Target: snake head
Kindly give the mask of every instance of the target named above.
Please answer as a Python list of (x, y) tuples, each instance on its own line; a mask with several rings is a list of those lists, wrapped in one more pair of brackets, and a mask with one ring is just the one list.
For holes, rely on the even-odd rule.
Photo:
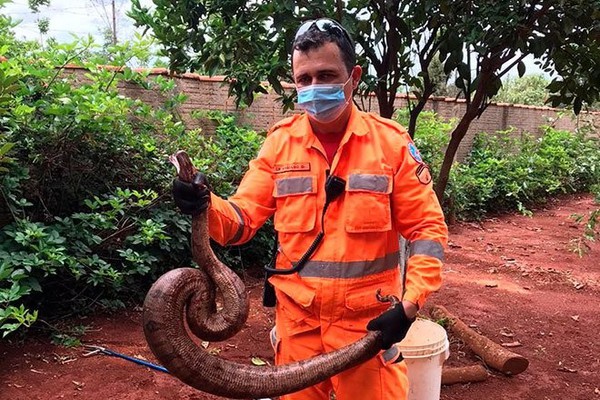
[(174, 155), (169, 156), (169, 160), (175, 167), (177, 171), (178, 176), (181, 181), (191, 183), (195, 174), (198, 173), (192, 162), (188, 154), (183, 150), (178, 150)]

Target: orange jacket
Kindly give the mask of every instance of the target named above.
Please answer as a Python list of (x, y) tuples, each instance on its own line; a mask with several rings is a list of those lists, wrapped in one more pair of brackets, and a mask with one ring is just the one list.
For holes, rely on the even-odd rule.
[(279, 236), (279, 251), (276, 268), (290, 268), (306, 251), (321, 228), (321, 216), (325, 200), (324, 188), (327, 172), (346, 180), (346, 191), (328, 207), (324, 220), (325, 238), (300, 274), (274, 276), (269, 278), (275, 287), (294, 297), (294, 285), (305, 279), (354, 279), (398, 268), (398, 233), (411, 242), (406, 274), (404, 299), (422, 306), (428, 294), (440, 288), (443, 251), (447, 241), (447, 229), (442, 211), (432, 188), (431, 179), (405, 129), (393, 121), (360, 111), (354, 106), (346, 132), (330, 166), (323, 147), (313, 133), (307, 115), (295, 115), (281, 121), (271, 129), (256, 159), (252, 161), (235, 195), (226, 201), (212, 194), (209, 221), (211, 237), (221, 244), (240, 244), (249, 240), (270, 216), (274, 215), (274, 224)]

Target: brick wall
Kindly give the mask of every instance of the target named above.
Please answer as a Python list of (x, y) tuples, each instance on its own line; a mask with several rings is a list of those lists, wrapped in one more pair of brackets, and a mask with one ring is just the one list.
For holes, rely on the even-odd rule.
[[(204, 121), (191, 116), (194, 110), (219, 110), (238, 114), (241, 123), (250, 125), (259, 131), (265, 131), (276, 122), (285, 116), (275, 93), (257, 96), (252, 106), (242, 110), (236, 110), (234, 99), (228, 97), (228, 86), (222, 77), (208, 77), (195, 74), (184, 74), (171, 77), (176, 80), (176, 90), (187, 95), (189, 99), (179, 108), (182, 117), (190, 129), (202, 128), (209, 134), (212, 127)], [(539, 126), (550, 124), (560, 129), (575, 130), (579, 124), (592, 123), (596, 128), (596, 132), (600, 134), (600, 112), (583, 113), (576, 119), (570, 112), (544, 107), (504, 104), (492, 104), (485, 111), (480, 118), (473, 121), (458, 151), (457, 158), (462, 159), (471, 148), (474, 136), (480, 132), (494, 132), (514, 128), (517, 135), (527, 132), (540, 136)], [(432, 110), (445, 119), (459, 119), (463, 114), (466, 107), (464, 101), (451, 98), (431, 98), (426, 107), (427, 110)], [(120, 88), (126, 96), (139, 98), (153, 105), (161, 104), (164, 99), (161, 95), (152, 91), (143, 89), (134, 84), (124, 83)], [(377, 100), (374, 96), (361, 104), (366, 104), (366, 111), (378, 112)], [(406, 107), (406, 96), (399, 95), (395, 101), (396, 108)], [(170, 76), (166, 69), (152, 69), (149, 74)], [(84, 70), (76, 67), (70, 67), (69, 72), (83, 75)]]

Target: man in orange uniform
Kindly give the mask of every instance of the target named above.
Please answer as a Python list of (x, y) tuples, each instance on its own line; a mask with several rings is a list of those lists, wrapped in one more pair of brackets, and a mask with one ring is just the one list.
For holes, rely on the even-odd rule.
[[(328, 18), (305, 22), (299, 29), (293, 45), (292, 68), (298, 95), (298, 105), (307, 112), (281, 120), (271, 129), (259, 154), (250, 164), (236, 194), (226, 201), (209, 192), (204, 175), (198, 174), (192, 185), (175, 180), (173, 191), (176, 203), (184, 213), (193, 214), (209, 208), (210, 236), (219, 243), (235, 245), (247, 242), (273, 213), (279, 244), (275, 269), (286, 274), (272, 274), (269, 280), (276, 292), (276, 325), (274, 342), (277, 365), (312, 357), (350, 344), (365, 335), (367, 329), (383, 331), (381, 355), (313, 387), (281, 397), (286, 400), (327, 400), (334, 391), (338, 400), (397, 400), (406, 398), (408, 386), (405, 363), (396, 361), (397, 353), (391, 345), (402, 339), (429, 294), (440, 287), (443, 253), (447, 238), (447, 228), (426, 167), (405, 129), (393, 121), (359, 111), (351, 100), (363, 72), (355, 61), (354, 44), (343, 27)], [(399, 267), (399, 233), (410, 241), (409, 256), (404, 280)], [(382, 295), (394, 295), (403, 300), (393, 308), (377, 300), (375, 294), (380, 288)]]

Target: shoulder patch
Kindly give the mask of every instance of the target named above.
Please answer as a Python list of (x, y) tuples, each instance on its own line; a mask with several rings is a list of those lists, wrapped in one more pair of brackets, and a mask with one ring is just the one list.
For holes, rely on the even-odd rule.
[(409, 142), (408, 145), (409, 154), (413, 157), (412, 158), (416, 161), (421, 164), (423, 163), (422, 157), (421, 157), (420, 153), (416, 147), (413, 142)]
[(415, 173), (419, 182), (424, 185), (428, 184), (432, 181), (432, 177), (429, 168), (426, 164), (420, 164)]

